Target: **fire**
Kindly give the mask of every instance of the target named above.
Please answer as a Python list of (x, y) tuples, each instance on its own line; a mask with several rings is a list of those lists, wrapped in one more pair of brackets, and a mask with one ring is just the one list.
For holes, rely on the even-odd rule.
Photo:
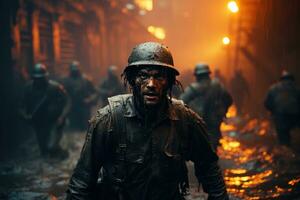
[(220, 130), (223, 132), (227, 132), (236, 130), (236, 127), (233, 125), (227, 124), (223, 122), (221, 124)]
[(165, 39), (166, 36), (165, 31), (164, 29), (160, 27), (150, 26), (149, 26), (147, 30), (149, 31), (147, 32), (149, 32), (157, 38), (161, 40)]
[(231, 169), (227, 171), (231, 172), (229, 173), (238, 174), (244, 174), (248, 171), (245, 169)]
[(225, 137), (221, 139), (220, 138), (220, 142), (221, 144), (223, 149), (226, 150), (230, 151), (239, 147), (240, 146), (240, 142), (236, 141), (230, 140), (230, 138), (225, 138)]
[(249, 176), (237, 176), (231, 177), (227, 176), (230, 171), (225, 171), (225, 180), (227, 185), (232, 186), (232, 185), (236, 186), (240, 186), (243, 188), (255, 187), (256, 186), (267, 181), (266, 179), (273, 174), (272, 170), (266, 170), (268, 171), (264, 171), (264, 172)]
[(235, 105), (231, 105), (233, 106), (230, 106), (226, 114), (227, 119), (228, 118), (235, 117), (237, 116), (237, 109)]
[(296, 179), (294, 179), (288, 182), (288, 184), (293, 186), (300, 182), (300, 178)]

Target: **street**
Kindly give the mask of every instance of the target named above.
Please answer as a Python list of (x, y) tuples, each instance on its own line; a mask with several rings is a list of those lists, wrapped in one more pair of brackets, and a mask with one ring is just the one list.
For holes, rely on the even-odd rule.
[[(244, 119), (234, 116), (227, 119), (227, 124), (222, 124), (223, 139), (220, 141), (221, 145), (218, 150), (220, 158), (220, 164), (223, 170), (228, 192), (231, 200), (240, 199), (300, 199), (300, 173), (299, 144), (300, 140), (299, 129), (293, 133), (293, 149), (277, 145), (274, 131), (267, 120), (251, 119)], [(41, 159), (38, 154), (38, 147), (34, 139), (30, 140), (20, 148), (24, 150), (22, 156), (9, 162), (1, 163), (0, 168), (0, 199), (8, 199), (12, 200), (23, 199), (49, 199), (53, 200), (60, 199), (64, 199), (66, 189), (70, 176), (79, 156), (85, 137), (85, 133), (75, 133), (67, 132), (62, 141), (62, 145), (69, 150), (70, 156), (67, 160), (62, 161)], [(190, 194), (186, 199), (195, 200), (207, 199), (202, 189), (198, 184), (193, 174), (192, 163), (188, 162), (190, 185)]]

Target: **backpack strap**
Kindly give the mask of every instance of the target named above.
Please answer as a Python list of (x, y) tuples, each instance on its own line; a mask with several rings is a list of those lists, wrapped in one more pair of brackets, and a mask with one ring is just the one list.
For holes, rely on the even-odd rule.
[(114, 135), (113, 137), (115, 141), (116, 147), (116, 154), (117, 158), (120, 162), (123, 173), (118, 175), (114, 181), (120, 184), (124, 182), (127, 173), (126, 164), (127, 140), (126, 127), (126, 123), (125, 119), (124, 114), (126, 110), (126, 100), (128, 99), (128, 95), (119, 95), (108, 98), (108, 100), (112, 117), (112, 124)]

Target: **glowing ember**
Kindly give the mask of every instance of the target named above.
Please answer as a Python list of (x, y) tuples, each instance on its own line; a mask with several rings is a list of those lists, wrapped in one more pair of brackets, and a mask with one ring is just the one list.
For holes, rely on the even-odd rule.
[(230, 106), (226, 114), (227, 119), (228, 118), (235, 117), (237, 116), (237, 109), (235, 105), (231, 105), (233, 106)]
[(236, 130), (236, 127), (232, 125), (224, 123), (223, 121), (221, 124), (220, 130), (221, 129), (222, 132), (227, 132)]
[(229, 173), (236, 174), (244, 174), (248, 171), (245, 169), (231, 169), (227, 171), (231, 172)]
[(229, 186), (235, 185), (236, 186), (240, 186), (243, 188), (255, 187), (256, 186), (267, 181), (267, 179), (266, 178), (273, 174), (272, 170), (267, 170), (267, 171), (253, 175), (249, 176), (235, 176), (231, 177), (227, 176), (226, 175), (228, 175), (228, 171), (225, 172), (225, 178), (226, 184)]
[(288, 184), (293, 186), (300, 182), (300, 178), (296, 179), (294, 179), (288, 182)]
[(222, 138), (220, 141), (221, 144), (223, 149), (226, 150), (230, 151), (231, 150), (239, 147), (240, 145), (240, 143), (238, 141), (228, 140), (228, 138)]

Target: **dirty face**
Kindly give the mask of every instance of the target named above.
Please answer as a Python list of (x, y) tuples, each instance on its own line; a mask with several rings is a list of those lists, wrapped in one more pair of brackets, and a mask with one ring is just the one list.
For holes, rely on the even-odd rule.
[(147, 67), (138, 71), (138, 72), (135, 78), (135, 83), (136, 89), (139, 94), (140, 99), (144, 104), (147, 107), (151, 107), (159, 105), (163, 100), (166, 96), (168, 85), (167, 75), (165, 71), (154, 67)]

